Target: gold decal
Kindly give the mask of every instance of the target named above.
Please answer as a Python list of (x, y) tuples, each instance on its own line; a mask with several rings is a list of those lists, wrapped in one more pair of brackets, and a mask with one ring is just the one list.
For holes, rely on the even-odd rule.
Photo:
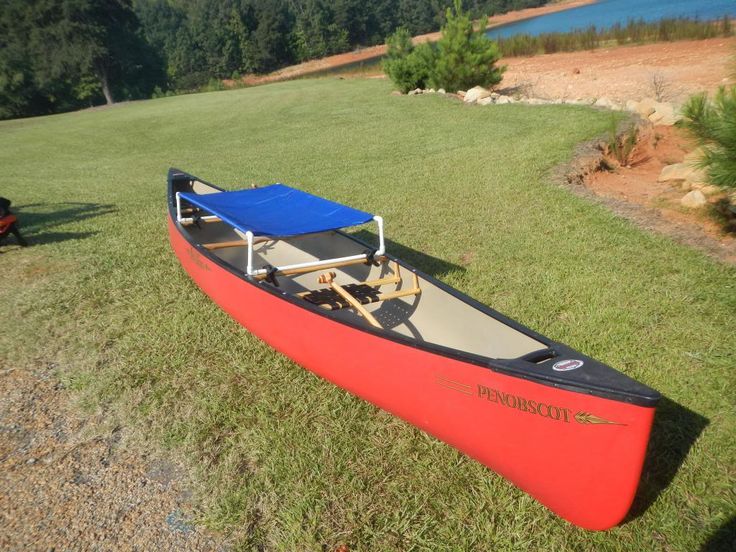
[(577, 422), (581, 424), (611, 425), (627, 425), (620, 423), (611, 421), (601, 418), (590, 413), (581, 411), (577, 413), (574, 417)]
[(464, 394), (472, 397), (472, 386), (458, 381), (448, 379), (438, 374), (436, 377), (436, 381), (439, 385), (447, 388)]

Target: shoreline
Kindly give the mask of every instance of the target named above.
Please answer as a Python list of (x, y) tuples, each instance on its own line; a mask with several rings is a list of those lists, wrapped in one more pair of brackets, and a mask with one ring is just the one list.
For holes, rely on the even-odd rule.
[[(280, 69), (274, 72), (264, 75), (247, 75), (241, 78), (241, 82), (250, 85), (255, 85), (287, 80), (341, 67), (350, 64), (373, 59), (385, 54), (388, 48), (385, 44), (374, 46), (305, 62)], [(490, 29), (503, 25), (537, 17), (595, 3), (599, 0), (560, 0), (562, 1), (547, 4), (536, 8), (528, 8), (509, 12), (489, 17), (486, 29)], [(431, 42), (438, 40), (441, 35), (440, 31), (416, 36), (412, 39), (414, 43)], [(232, 86), (234, 81), (227, 79), (223, 81), (226, 86)]]

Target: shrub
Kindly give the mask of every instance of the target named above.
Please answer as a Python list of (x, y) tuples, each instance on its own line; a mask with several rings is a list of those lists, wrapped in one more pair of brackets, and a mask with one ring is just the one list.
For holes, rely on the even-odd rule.
[(436, 86), (451, 90), (467, 89), (477, 85), (489, 87), (498, 84), (506, 67), (496, 67), (495, 64), (501, 57), (496, 43), (485, 37), (484, 30), (474, 31), (471, 19), (462, 9), (462, 0), (454, 0), (454, 10), (448, 7), (446, 15), (447, 22), (442, 29), (442, 38), (437, 42), (436, 60), (430, 81)]
[(711, 183), (723, 187), (736, 188), (736, 86), (729, 89), (721, 87), (712, 101), (708, 100), (707, 94), (703, 93), (691, 97), (683, 108), (684, 122), (685, 127), (693, 134), (702, 147), (704, 155), (700, 165), (706, 169)]
[(404, 28), (399, 28), (387, 41), (388, 49), (387, 56), (383, 63), (384, 71), (401, 92), (405, 93), (417, 88), (425, 88), (430, 78), (435, 61), (434, 49), (430, 44), (424, 43), (414, 48), (409, 32)]

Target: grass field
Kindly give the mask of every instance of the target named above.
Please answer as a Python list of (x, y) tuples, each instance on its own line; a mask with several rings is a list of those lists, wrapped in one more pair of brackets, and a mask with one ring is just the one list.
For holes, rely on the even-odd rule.
[[(20, 368), (52, 362), (86, 409), (102, 408), (190, 466), (203, 521), (214, 528), (235, 532), (241, 549), (330, 550), (343, 542), (353, 550), (667, 550), (727, 549), (736, 514), (736, 423), (734, 359), (736, 340), (736, 270), (663, 238), (645, 232), (553, 184), (549, 169), (571, 157), (575, 144), (605, 132), (611, 116), (582, 107), (512, 105), (473, 108), (439, 96), (394, 97), (385, 81), (303, 80), (234, 91), (166, 98), (95, 111), (0, 123), (1, 195), (12, 197), (33, 247), (0, 249), (1, 300), (6, 322), (0, 335), (0, 364)], [(592, 533), (568, 525), (494, 473), (423, 433), (314, 376), (269, 349), (226, 316), (189, 281), (169, 249), (166, 233), (165, 174), (172, 165), (232, 188), (280, 180), (385, 216), (392, 249), (415, 265), (531, 327), (602, 360), (657, 389), (666, 396), (655, 423), (652, 450), (631, 520), (608, 532)]]

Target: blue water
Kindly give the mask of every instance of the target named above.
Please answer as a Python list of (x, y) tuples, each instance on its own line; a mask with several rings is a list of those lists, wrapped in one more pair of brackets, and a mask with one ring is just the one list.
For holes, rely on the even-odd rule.
[(688, 17), (703, 20), (717, 19), (725, 15), (736, 16), (736, 0), (601, 0), (596, 3), (517, 22), (497, 27), (485, 33), (491, 38), (508, 37), (517, 34), (537, 35), (542, 33), (567, 32), (577, 29), (583, 29), (594, 25), (598, 28), (608, 28), (618, 22), (624, 24), (631, 19), (643, 19), (647, 21), (654, 21), (664, 18)]

